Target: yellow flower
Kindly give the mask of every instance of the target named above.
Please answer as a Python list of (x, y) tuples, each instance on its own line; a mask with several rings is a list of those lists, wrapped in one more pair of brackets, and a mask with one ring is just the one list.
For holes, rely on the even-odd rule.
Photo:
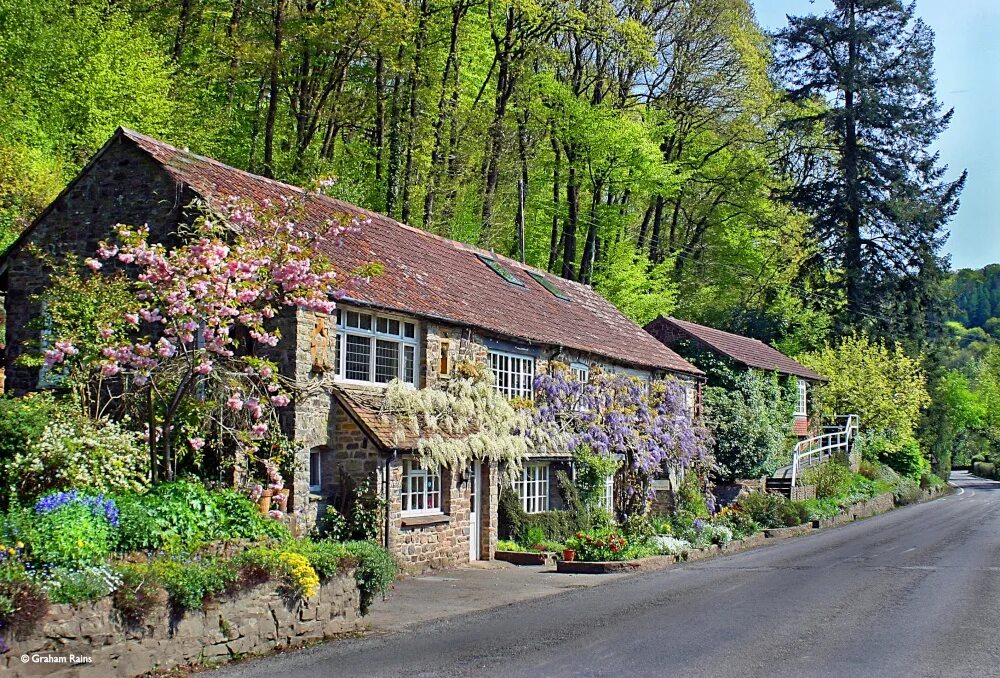
[(25, 546), (23, 542), (19, 541), (16, 544), (16, 548), (19, 549), (24, 549)]
[(79, 548), (84, 548), (85, 544), (85, 543), (82, 539), (78, 539), (77, 546)]
[(8, 554), (12, 556), (16, 555), (16, 550), (12, 548), (9, 548), (7, 552), (8, 552)]
[(300, 554), (285, 552), (279, 555), (280, 561), (286, 565), (290, 577), (301, 591), (303, 596), (307, 598), (313, 596), (318, 592), (320, 583), (318, 576), (310, 563), (306, 557)]

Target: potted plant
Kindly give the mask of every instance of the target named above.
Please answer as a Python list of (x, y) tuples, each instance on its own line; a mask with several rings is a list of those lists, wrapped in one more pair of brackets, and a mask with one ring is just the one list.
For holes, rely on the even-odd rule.
[(562, 553), (564, 561), (571, 562), (575, 560), (576, 556), (576, 551), (571, 548), (565, 548)]

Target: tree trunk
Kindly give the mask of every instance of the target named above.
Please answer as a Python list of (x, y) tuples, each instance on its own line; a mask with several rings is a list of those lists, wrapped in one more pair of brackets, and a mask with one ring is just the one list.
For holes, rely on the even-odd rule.
[(411, 194), (413, 183), (413, 153), (416, 136), (416, 128), (418, 120), (418, 97), (422, 72), (423, 54), (429, 16), (428, 0), (421, 0), (420, 15), (414, 49), (413, 70), (411, 76), (408, 111), (408, 124), (402, 198), (401, 221), (405, 223), (409, 223), (411, 206)]
[(852, 0), (848, 3), (849, 21), (848, 63), (844, 89), (845, 101), (845, 147), (843, 157), (847, 206), (847, 221), (846, 225), (844, 263), (848, 313), (856, 319), (863, 314), (862, 308), (863, 304), (861, 283), (863, 276), (861, 225), (861, 202), (859, 180), (859, 156), (854, 79), (858, 55), (858, 38), (856, 30), (855, 4)]
[[(401, 111), (399, 101), (402, 84), (400, 75), (397, 71), (393, 78), (392, 87), (392, 108), (389, 126), (389, 151), (386, 196), (386, 213), (390, 216), (394, 216), (399, 189), (398, 182), (401, 162), (400, 153), (400, 127)], [(401, 63), (404, 52), (402, 46), (399, 46), (396, 62)]]
[(567, 210), (567, 218), (563, 233), (563, 256), (562, 277), (571, 280), (576, 280), (576, 264), (577, 230), (579, 211), (579, 204), (578, 183), (575, 152), (571, 146), (566, 148), (568, 180), (566, 188)]
[[(438, 114), (434, 128), (434, 142), (431, 154), (431, 170), (430, 181), (425, 194), (423, 217), (424, 228), (432, 229), (433, 215), (436, 197), (445, 168), (443, 155), (445, 142), (444, 133), (446, 123), (450, 118), (453, 122), (456, 112), (448, 101), (448, 91), (457, 62), (457, 49), (460, 23), (466, 9), (465, 0), (459, 0), (452, 5), (452, 18), (448, 52), (441, 80), (441, 85), (438, 103)], [(456, 77), (454, 89), (458, 86)]]
[(193, 0), (182, 0), (176, 33), (172, 53), (172, 58), (175, 63), (179, 62), (182, 55), (185, 40), (191, 17)]
[(549, 256), (547, 270), (553, 273), (558, 259), (560, 247), (559, 212), (561, 189), (560, 169), (561, 163), (561, 149), (558, 140), (555, 135), (555, 126), (553, 122), (550, 134), (550, 139), (554, 157), (552, 189), (552, 213)]
[(283, 40), (284, 14), (287, 0), (276, 0), (274, 7), (273, 22), (274, 35), (269, 78), (269, 98), (265, 129), (263, 171), (264, 176), (274, 178), (274, 129), (276, 121), (279, 92), (279, 74)]
[(375, 172), (376, 195), (382, 196), (381, 190), (383, 179), (383, 162), (385, 138), (385, 86), (384, 55), (380, 50), (376, 56), (375, 73), (375, 92), (376, 96), (375, 105), (376, 109), (375, 122), (375, 145), (376, 149)]
[(483, 230), (479, 241), (488, 245), (492, 228), (493, 210), (495, 194), (499, 179), (499, 168), (503, 139), (503, 123), (514, 83), (512, 68), (512, 61), (514, 48), (515, 10), (513, 5), (507, 8), (505, 33), (502, 39), (494, 38), (498, 61), (498, 76), (493, 119), (489, 129), (484, 167), (484, 195), (481, 215)]

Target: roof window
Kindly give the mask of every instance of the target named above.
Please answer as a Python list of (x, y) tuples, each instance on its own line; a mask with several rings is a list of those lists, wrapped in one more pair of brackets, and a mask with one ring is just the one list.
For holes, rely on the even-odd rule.
[(550, 280), (544, 275), (540, 273), (532, 271), (528, 271), (528, 274), (537, 282), (557, 298), (562, 300), (569, 301), (570, 297), (561, 290)]
[(506, 268), (494, 259), (482, 254), (477, 254), (477, 257), (495, 273), (507, 282), (524, 288), (524, 283), (517, 278)]

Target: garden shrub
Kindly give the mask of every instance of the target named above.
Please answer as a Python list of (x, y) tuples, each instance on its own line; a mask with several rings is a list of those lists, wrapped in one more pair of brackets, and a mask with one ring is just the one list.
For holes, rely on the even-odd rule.
[(755, 533), (759, 530), (759, 526), (753, 519), (749, 512), (737, 505), (724, 507), (711, 518), (713, 523), (726, 526), (732, 531), (733, 538), (740, 539), (751, 535)]
[(117, 566), (116, 571), (121, 583), (112, 595), (113, 605), (125, 623), (131, 626), (141, 626), (154, 610), (164, 607), (168, 600), (168, 595), (161, 582), (147, 565), (124, 563)]
[(325, 540), (314, 541), (304, 540), (292, 540), (283, 546), (284, 551), (300, 554), (307, 558), (321, 580), (324, 581), (340, 572), (347, 561), (353, 563), (355, 559), (351, 554), (345, 543)]
[(922, 497), (922, 492), (918, 483), (911, 478), (907, 477), (903, 477), (894, 492), (895, 503), (898, 505), (907, 505), (919, 501)]
[(100, 496), (87, 496), (71, 491), (52, 494), (40, 499), (32, 510), (34, 514), (25, 540), (29, 545), (32, 559), (35, 563), (77, 569), (101, 563), (111, 552), (111, 539), (113, 528), (118, 527), (118, 514), (114, 501)]
[(753, 492), (740, 497), (737, 503), (737, 508), (747, 513), (755, 524), (763, 528), (774, 528), (784, 526), (783, 507), (787, 501), (785, 497), (772, 493)]
[(287, 529), (282, 523), (261, 516), (255, 504), (233, 490), (210, 491), (199, 483), (183, 481), (158, 484), (145, 494), (127, 494), (119, 497), (120, 527), (118, 531), (116, 547), (118, 551), (164, 550), (182, 552), (192, 549), (201, 543), (220, 540), (241, 539), (255, 540), (265, 538), (286, 539), (290, 536)]
[(945, 482), (939, 476), (934, 473), (925, 473), (920, 480), (920, 485), (921, 489), (925, 489), (938, 488), (944, 486)]
[(899, 436), (885, 432), (880, 433), (864, 432), (857, 438), (857, 444), (861, 449), (863, 461), (885, 464), (901, 475), (918, 480), (923, 473), (930, 471), (930, 463), (920, 450), (919, 442), (911, 436)]
[(395, 579), (397, 572), (396, 564), (388, 552), (379, 546), (369, 541), (355, 541), (344, 544), (348, 552), (357, 559), (357, 565), (355, 571), (355, 578), (358, 583), (360, 591), (360, 607), (363, 615), (368, 610), (376, 595), (381, 595), (385, 593)]
[(781, 507), (779, 511), (779, 517), (781, 522), (779, 526), (791, 527), (800, 525), (811, 520), (811, 514), (809, 506), (800, 501), (786, 501)]
[[(50, 393), (31, 393), (23, 397), (0, 396), (0, 470), (18, 454), (29, 449), (38, 441), (49, 422), (55, 419), (60, 408), (65, 406)], [(0, 498), (8, 488), (3, 486), (0, 490)]]
[(730, 378), (731, 386), (709, 386), (704, 389), (705, 421), (714, 438), (714, 454), (721, 475), (728, 478), (752, 478), (771, 473), (789, 460), (791, 448), (789, 441), (797, 390), (788, 383), (783, 383), (776, 374), (769, 374), (756, 370), (747, 370)]
[(46, 586), (50, 600), (55, 603), (66, 603), (75, 604), (80, 602), (97, 600), (110, 595), (120, 587), (121, 581), (118, 575), (108, 565), (88, 565), (78, 568), (55, 567), (49, 570)]
[(30, 501), (39, 496), (55, 490), (75, 489), (95, 493), (141, 491), (148, 485), (149, 471), (149, 458), (138, 434), (128, 430), (117, 423), (105, 420), (96, 421), (79, 415), (64, 415), (47, 422), (37, 439), (16, 452), (5, 467), (6, 474), (12, 481), (10, 491), (22, 501)]
[(527, 514), (522, 508), (520, 499), (514, 489), (505, 483), (501, 490), (498, 505), (498, 535), (500, 539), (519, 541), (519, 537), (524, 529), (524, 524), (527, 518)]
[(978, 461), (973, 463), (972, 473), (983, 478), (994, 479), (1000, 479), (997, 473), (996, 464), (983, 461)]
[(850, 488), (854, 475), (848, 467), (836, 461), (830, 461), (815, 468), (807, 470), (803, 475), (803, 485), (816, 485), (816, 497), (820, 499), (846, 495)]
[(834, 498), (827, 498), (825, 499), (810, 499), (799, 502), (803, 517), (803, 522), (832, 518), (840, 513), (840, 503)]
[(239, 565), (232, 561), (213, 559), (191, 562), (186, 558), (170, 557), (155, 560), (150, 563), (152, 575), (162, 583), (170, 597), (170, 601), (176, 609), (185, 611), (201, 609), (208, 598), (230, 590), (239, 577)]
[(49, 600), (45, 592), (29, 577), (20, 563), (10, 563), (8, 553), (6, 558), (0, 560), (0, 631), (23, 635), (30, 633), (45, 615), (49, 607)]

